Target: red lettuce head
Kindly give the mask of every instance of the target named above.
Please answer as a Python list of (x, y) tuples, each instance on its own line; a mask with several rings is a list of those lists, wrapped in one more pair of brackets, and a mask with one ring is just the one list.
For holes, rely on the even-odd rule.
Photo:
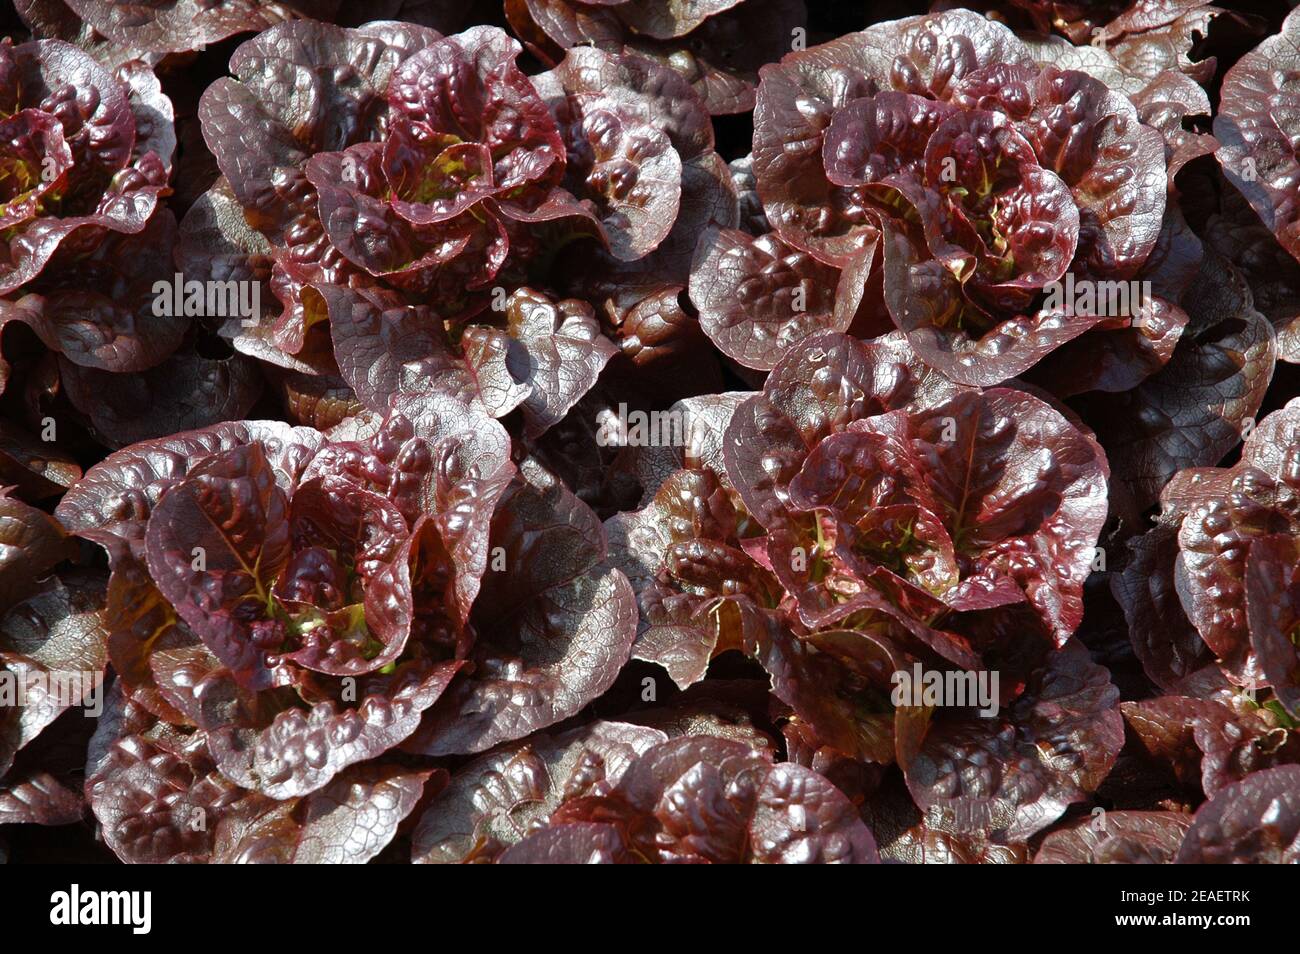
[(1175, 570), (1176, 589), (1186, 615), (1231, 679), (1238, 684), (1256, 687), (1270, 685), (1293, 713), (1300, 699), (1296, 694), (1296, 653), (1292, 639), (1300, 622), (1294, 576), (1296, 540), (1300, 540), (1300, 459), (1295, 448), (1300, 432), (1300, 402), (1294, 401), (1263, 419), (1247, 436), (1238, 462), (1230, 468), (1189, 468), (1178, 473), (1164, 489), (1162, 523), (1177, 528), (1178, 558)]
[(1300, 162), (1295, 149), (1296, 136), (1300, 134), (1300, 114), (1297, 110), (1297, 96), (1291, 76), (1300, 61), (1300, 15), (1293, 11), (1286, 19), (1279, 34), (1270, 37), (1240, 59), (1225, 75), (1221, 95), (1221, 111), (1214, 120), (1214, 133), (1223, 145), (1216, 154), (1226, 176), (1244, 194), (1259, 217), (1291, 255), (1300, 260)]
[(14, 369), (0, 360), (0, 390), (15, 378), (26, 393), (11, 396), (42, 407), (28, 418), (72, 423), (111, 448), (244, 415), (256, 399), (262, 385), (255, 364), (242, 356), (215, 356), (202, 352), (198, 324), (182, 313), (159, 309), (158, 283), (170, 286), (175, 272), (171, 259), (178, 228), (175, 216), (159, 202), (166, 194), (176, 140), (172, 106), (157, 76), (139, 59), (112, 68), (62, 40), (37, 40), (20, 46), (0, 45), (0, 74), (7, 99), (3, 192), (4, 252), (0, 266), (0, 327), (20, 323), (28, 326), (48, 352), (10, 350), (18, 359)]
[[(493, 421), (448, 402), (429, 402), (390, 417), (366, 440), (329, 442), (317, 431), (269, 422), (230, 424), (125, 448), (96, 467), (64, 499), (59, 515), (77, 534), (106, 546), (113, 567), (102, 622), (118, 682), (91, 746), (86, 793), (110, 847), (125, 861), (367, 861), (386, 845), (419, 800), (434, 770), (411, 767), (388, 753), (413, 735), (468, 661), (476, 642), (470, 614), (487, 567), (490, 517), (513, 474), (506, 435)], [(509, 625), (513, 608), (492, 636), (513, 645)], [(508, 709), (499, 718), (512, 729), (522, 721)]]
[[(675, 409), (692, 414), (682, 468), (665, 475), (644, 509), (607, 520), (613, 557), (636, 588), (642, 619), (633, 655), (662, 665), (682, 687), (702, 680), (713, 657), (731, 649), (751, 654), (768, 670), (774, 693), (822, 744), (865, 763), (900, 764), (917, 805), (927, 813), (956, 816), (970, 829), (1021, 842), (1102, 782), (1122, 742), (1116, 692), (1073, 635), (1083, 618), (1083, 583), (1092, 570), (1106, 508), (1107, 464), (1093, 436), (1051, 404), (1025, 391), (1000, 388), (983, 391), (954, 384), (918, 361), (899, 334), (867, 342), (825, 333), (804, 341), (774, 368), (761, 391), (745, 399), (683, 401)], [(1002, 682), (993, 704), (1006, 707), (994, 718), (894, 702), (890, 679), (915, 665), (942, 671), (998, 671)], [(1004, 768), (986, 778), (955, 784), (956, 764), (977, 757)]]
[(558, 63), (569, 51), (586, 47), (658, 62), (680, 74), (695, 89), (713, 115), (751, 111), (759, 66), (779, 59), (806, 24), (803, 0), (713, 0), (688, 4), (661, 3), (656, 0), (623, 0), (591, 4), (560, 0), (506, 0), (505, 11), (509, 23), (532, 53), (548, 64)]
[[(252, 3), (247, 0), (206, 0), (200, 3), (172, 0), (140, 6), (125, 0), (59, 0), (61, 5), (106, 42), (121, 48), (142, 51), (157, 58), (167, 53), (198, 50), (236, 34), (263, 30), (280, 22), (301, 17), (329, 19), (338, 11), (340, 0), (274, 0)], [(39, 0), (26, 0), (23, 6), (34, 7), (46, 6)]]
[(0, 98), (4, 114), (0, 161), (5, 173), (0, 188), (0, 213), (5, 253), (0, 264), (0, 294), (12, 293), (38, 278), (58, 252), (69, 257), (92, 252), (109, 233), (137, 234), (145, 228), (166, 189), (175, 137), (171, 124), (171, 108), (148, 69), (133, 63), (115, 73), (81, 50), (61, 40), (38, 40), (16, 46), (7, 40), (0, 47)]
[(107, 548), (112, 566), (105, 620), (109, 655), (130, 704), (190, 742), (164, 748), (201, 777), (211, 775), (261, 798), (284, 801), (309, 797), (362, 769), (381, 769), (374, 761), (398, 745), (434, 754), (478, 751), (570, 717), (608, 687), (627, 656), (635, 628), (635, 600), (622, 573), (603, 565), (604, 539), (594, 514), (537, 466), (528, 463), (516, 479), (505, 430), (483, 414), (435, 394), (402, 403), (365, 438), (330, 441), (312, 429), (261, 421), (225, 425), (125, 448), (98, 465), (63, 500), (59, 514), (74, 532)]
[[(310, 21), (276, 25), (240, 47), (230, 61), (235, 78), (218, 80), (203, 95), (198, 115), (224, 177), (193, 207), (183, 223), (178, 262), (187, 275), (268, 282), (281, 310), (224, 327), (237, 348), (300, 373), (340, 373), (364, 404), (383, 414), (391, 394), (427, 376), (498, 417), (523, 404), (535, 434), (558, 421), (614, 353), (590, 310), (573, 301), (555, 302), (526, 287), (528, 276), (574, 238), (592, 238), (615, 264), (644, 269), (661, 282), (659, 253), (683, 256), (682, 195), (718, 167), (707, 110), (678, 73), (652, 62), (579, 49), (549, 73), (530, 79), (515, 65), (520, 46), (500, 30), (485, 25), (451, 37), (409, 24), (377, 23), (351, 30)], [(591, 372), (554, 381), (558, 355), (581, 360)]]
[[(490, 280), (503, 263), (510, 243), (495, 206), (480, 208), (487, 200), (514, 192), (518, 202), (534, 199), (529, 187), (562, 171), (563, 157), (552, 120), (526, 78), (513, 65), (519, 47), (501, 32), (482, 27), (452, 39), (410, 24), (375, 24), (355, 30), (313, 22), (281, 23), (241, 46), (230, 60), (234, 79), (218, 80), (205, 91), (198, 110), (205, 136), (224, 178), (195, 216), (180, 258), (187, 274), (213, 243), (227, 246), (237, 268), (262, 269), (285, 310), (261, 336), (291, 355), (303, 350), (306, 333), (322, 311), (309, 283), (384, 285), (427, 294), (437, 290), (448, 298), (446, 314), (466, 307), (466, 291)], [(231, 233), (215, 207), (230, 197), (242, 210), (253, 234)], [(307, 96), (288, 95), (297, 85), (311, 90)], [(202, 229), (216, 216), (215, 236)]]
[[(892, 319), (921, 357), (956, 381), (986, 387), (1021, 373), (1049, 353), (1104, 320), (1125, 328), (1140, 319), (1136, 306), (1123, 315), (1065, 300), (1073, 280), (1104, 282), (1134, 279), (1156, 247), (1165, 210), (1166, 168), (1164, 142), (1125, 94), (1090, 74), (1042, 63), (1009, 29), (976, 14), (961, 10), (885, 23), (787, 57), (763, 69), (755, 116), (753, 169), (767, 218), (779, 239), (837, 268), (869, 269), (878, 249), (883, 262), (885, 302)], [(1149, 307), (1167, 313), (1177, 306), (1154, 301)]]

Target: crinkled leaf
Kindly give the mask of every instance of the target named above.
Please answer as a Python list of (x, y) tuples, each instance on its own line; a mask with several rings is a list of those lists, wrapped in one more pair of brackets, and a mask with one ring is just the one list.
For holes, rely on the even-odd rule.
[(0, 606), (5, 608), (29, 595), (38, 579), (69, 553), (64, 531), (60, 524), (47, 514), (13, 497), (10, 489), (0, 490)]
[(101, 243), (92, 254), (66, 263), (69, 271), (47, 278), (41, 285), (42, 293), (23, 296), (12, 308), (12, 316), (29, 324), (46, 345), (80, 367), (115, 372), (139, 372), (154, 367), (178, 348), (190, 324), (183, 315), (158, 315), (156, 306), (159, 300), (154, 287), (157, 280), (170, 284), (174, 273), (170, 261), (155, 254), (158, 248), (170, 248), (176, 241), (177, 225), (171, 213), (165, 210), (154, 216), (138, 235), (113, 235)]
[[(859, 528), (854, 549), (870, 555), (873, 543), (888, 549), (892, 539), (884, 512), (866, 507), (918, 506), (941, 522), (947, 534), (912, 512), (902, 518), (924, 553), (924, 567), (913, 566), (905, 570), (943, 598), (956, 582), (956, 565), (942, 572), (942, 552), (950, 545), (979, 573), (993, 572), (1014, 579), (1063, 645), (1083, 619), (1082, 586), (1091, 571), (1094, 545), (1105, 519), (1107, 466), (1097, 443), (1047, 404), (1022, 392), (996, 388), (982, 394), (964, 393), (921, 413), (896, 412), (852, 425), (848, 432), (827, 438), (811, 454), (790, 486), (791, 499), (798, 508), (830, 507)], [(965, 608), (964, 596), (952, 595), (957, 608)]]
[(1173, 812), (1147, 812), (1115, 811), (1081, 820), (1067, 828), (1054, 831), (1048, 835), (1034, 857), (1034, 864), (1167, 864), (1172, 862), (1192, 821), (1191, 817)]
[(799, 250), (790, 248), (772, 234), (753, 238), (738, 230), (706, 233), (697, 249), (691, 277), (691, 299), (700, 313), (701, 326), (724, 353), (748, 367), (769, 370), (798, 341), (820, 331), (846, 331), (848, 326), (836, 313), (832, 294), (839, 275), (834, 270)]
[(203, 749), (201, 737), (156, 739), (140, 734), (127, 734), (115, 739), (106, 739), (107, 750), (93, 772), (88, 768), (86, 787), (87, 799), (103, 832), (105, 842), (121, 860), (131, 863), (200, 862), (208, 860), (216, 827), (229, 815), (240, 811), (245, 800), (238, 787), (215, 771), (211, 760)]
[(1293, 863), (1300, 854), (1300, 807), (1296, 804), (1300, 795), (1300, 766), (1284, 766), (1257, 773), (1223, 790), (1199, 809), (1174, 861), (1180, 864), (1271, 863)]
[(1022, 841), (1053, 822), (1070, 805), (1097, 788), (1110, 769), (1123, 743), (1123, 721), (1115, 705), (1119, 694), (1110, 683), (1107, 671), (1091, 662), (1086, 649), (1076, 641), (1049, 655), (1044, 665), (1033, 674), (1023, 696), (993, 718), (983, 719), (973, 713), (946, 718), (943, 710), (903, 707), (897, 713), (898, 757), (917, 805), (954, 831), (994, 831), (1009, 841)]
[(307, 231), (299, 240), (310, 240), (314, 217), (307, 204), (312, 194), (305, 172), (306, 161), (314, 152), (338, 150), (366, 138), (384, 112), (382, 107), (389, 80), (401, 62), (436, 39), (437, 33), (411, 24), (375, 24), (352, 30), (312, 21), (294, 21), (274, 26), (238, 47), (229, 65), (236, 79), (219, 78), (205, 90), (198, 109), (205, 139), (233, 193), (257, 229), (278, 245), (286, 244), (286, 232), (296, 227)]
[[(331, 701), (317, 702), (308, 709), (294, 707), (282, 710), (265, 725), (230, 723), (208, 729), (208, 746), (222, 774), (245, 787), (279, 800), (310, 794), (324, 787), (346, 767), (372, 759), (403, 742), (418, 726), (422, 714), (440, 697), (461, 664), (444, 663), (423, 669), (399, 669), (388, 685), (380, 684), (369, 694), (358, 684), (358, 705), (342, 707)], [(228, 699), (215, 699), (222, 712), (228, 707)]]
[(958, 386), (921, 364), (898, 336), (864, 343), (843, 335), (829, 334), (808, 338), (781, 360), (766, 379), (763, 391), (738, 407), (725, 431), (723, 455), (727, 477), (752, 515), (766, 526), (779, 519), (787, 486), (817, 442), (829, 434), (845, 429), (852, 421), (912, 404), (918, 408), (934, 406), (961, 390)]
[(130, 86), (85, 52), (64, 41), (50, 39), (7, 47), (2, 56), (7, 114), (17, 113), (27, 106), (56, 116), (63, 132), (64, 150), (52, 141), (35, 165), (17, 156), (13, 171), (26, 170), (22, 176), (40, 180), (44, 158), (55, 159), (57, 199), (31, 217), (19, 213), (22, 202), (6, 209), (5, 257), (0, 270), (0, 292), (12, 292), (38, 276), (63, 246), (111, 232), (135, 234), (145, 229), (166, 186), (170, 157), (142, 150), (154, 146), (166, 149), (172, 140), (155, 122), (169, 123), (170, 118), (160, 114), (143, 118), (148, 128), (138, 129)]
[(1284, 22), (1280, 33), (1270, 37), (1238, 61), (1224, 78), (1220, 111), (1214, 121), (1214, 133), (1221, 145), (1216, 155), (1225, 174), (1249, 201), (1263, 222), (1293, 256), (1300, 259), (1300, 163), (1294, 146), (1300, 131), (1300, 104), (1290, 76), (1300, 62), (1300, 14), (1292, 13)]
[(937, 14), (878, 23), (864, 31), (784, 56), (781, 63), (764, 67), (755, 109), (754, 168), (764, 207), (775, 231), (787, 241), (839, 266), (874, 229), (863, 217), (847, 190), (828, 179), (823, 162), (823, 143), (835, 111), (855, 99), (888, 89), (946, 100), (956, 82), (967, 73), (995, 64), (1029, 64), (1028, 50), (1004, 27), (968, 10), (952, 10)]
[(466, 404), (478, 404), (494, 416), (502, 416), (519, 405), (529, 394), (522, 351), (504, 334), (489, 328), (471, 328), (462, 340), (464, 354), (456, 354), (428, 306), (410, 306), (397, 295), (381, 288), (354, 288), (332, 285), (320, 289), (329, 310), (332, 335), (341, 373), (363, 403), (374, 410), (384, 412), (395, 393), (434, 389), (453, 396)]
[(1214, 464), (1241, 439), (1243, 427), (1259, 410), (1272, 375), (1276, 352), (1275, 337), (1269, 324), (1252, 306), (1249, 293), (1237, 272), (1217, 254), (1208, 251), (1199, 277), (1188, 291), (1190, 321), (1167, 365), (1127, 394), (1095, 395), (1082, 407), (1085, 419), (1097, 425), (1112, 466), (1116, 492), (1112, 505), (1130, 525), (1137, 526), (1139, 514), (1154, 502), (1170, 478), (1182, 468)]
[(1229, 470), (1185, 470), (1164, 491), (1167, 507), (1183, 517), (1179, 529), (1180, 556), (1176, 568), (1176, 582), (1184, 610), (1205, 641), (1242, 684), (1255, 685), (1263, 678), (1248, 638), (1244, 584), (1249, 541), (1273, 533), (1294, 533), (1298, 522), (1292, 458), (1298, 406), (1294, 401), (1268, 417), (1251, 432), (1239, 463)]
[(929, 257), (906, 232), (886, 222), (883, 236), (885, 297), (891, 317), (921, 359), (959, 384), (982, 386), (996, 385), (1025, 371), (1055, 349), (1086, 332), (1104, 318), (1097, 314), (1067, 315), (1061, 309), (1045, 308), (1003, 319), (983, 334), (969, 332), (963, 325), (964, 318), (973, 308), (952, 273), (940, 260)]
[(459, 679), (422, 725), (414, 745), (427, 754), (477, 752), (522, 736), (571, 716), (610, 686), (630, 651), (636, 630), (636, 598), (624, 574), (601, 563), (605, 554), (604, 536), (596, 516), (555, 478), (534, 464), (525, 464), (519, 481), (502, 501), (493, 522), (492, 547), (503, 547), (505, 570), (486, 573), (473, 621), (483, 634), (471, 658), (476, 669)]
[(51, 826), (73, 824), (82, 818), (84, 804), (80, 795), (65, 786), (49, 773), (40, 771), (25, 777), (10, 777), (0, 784), (0, 824), (33, 824)]
[(192, 630), (202, 638), (219, 660), (252, 688), (268, 688), (270, 678), (257, 627), (269, 622), (272, 584), (291, 556), (289, 499), (277, 483), (263, 446), (252, 442), (211, 457), (164, 494), (150, 516), (145, 538), (148, 567), (156, 585)]
[(1162, 523), (1129, 542), (1129, 561), (1122, 571), (1110, 575), (1110, 585), (1125, 614), (1131, 643), (1145, 673), (1158, 686), (1169, 691), (1174, 684), (1212, 661), (1212, 654), (1184, 613), (1175, 584), (1173, 569), (1178, 555), (1178, 535), (1175, 527)]
[(247, 825), (228, 826), (232, 831), (224, 839), (219, 832), (212, 861), (221, 863), (364, 864), (376, 856), (395, 837), (399, 823), (415, 808), (432, 771), (418, 771), (397, 765), (367, 764), (348, 769), (322, 788), (293, 803), (280, 803)]
[(118, 547), (131, 547), (142, 560), (146, 525), (153, 510), (164, 493), (185, 478), (192, 467), (210, 455), (255, 442), (262, 446), (279, 487), (288, 493), (324, 442), (323, 436), (311, 428), (294, 428), (279, 422), (246, 421), (227, 423), (162, 439), (147, 441), (122, 449), (90, 469), (82, 480), (61, 500), (55, 515), (69, 531), (103, 545), (112, 555)]
[(338, 0), (279, 0), (269, 3), (254, 3), (249, 0), (155, 0), (146, 4), (129, 0), (110, 0), (106, 3), (83, 0), (64, 0), (70, 8), (96, 30), (111, 40), (153, 51), (166, 52), (197, 50), (237, 33), (259, 31), (282, 21), (298, 17), (331, 19), (338, 5)]
[[(687, 736), (659, 744), (637, 759), (623, 776), (609, 801), (609, 811), (623, 815), (629, 842), (635, 842), (643, 857), (663, 862), (764, 863), (877, 863), (875, 841), (847, 798), (817, 773), (793, 763), (773, 765), (740, 742), (705, 736)], [(581, 821), (588, 811), (600, 817), (602, 799), (573, 801), (560, 809), (566, 820)]]
[(735, 596), (772, 606), (780, 599), (780, 588), (770, 573), (745, 553), (737, 537), (741, 518), (712, 470), (679, 470), (668, 477), (658, 489), (651, 503), (641, 511), (616, 515), (606, 522), (611, 563), (627, 575), (637, 596), (641, 616), (633, 656), (661, 664), (681, 689), (701, 680), (714, 654), (741, 646), (749, 611), (721, 605)]
[(606, 791), (617, 783), (632, 760), (667, 737), (656, 729), (615, 722), (598, 722), (554, 736), (539, 733), (480, 757), (456, 772), (447, 788), (428, 804), (413, 834), (413, 857), (419, 863), (461, 863), (492, 858), (544, 823), (550, 813), (565, 799)]
[(590, 306), (578, 300), (570, 299), (554, 302), (541, 293), (526, 288), (517, 290), (507, 302), (507, 329), (512, 339), (521, 344), (527, 355), (526, 383), (532, 390), (521, 405), (527, 421), (526, 436), (534, 438), (559, 422), (584, 394), (594, 386), (602, 370), (617, 351), (615, 345), (604, 336)]
[(501, 864), (624, 864), (635, 863), (635, 859), (617, 828), (611, 825), (588, 823), (575, 823), (544, 829), (529, 836), (506, 850), (497, 861)]
[(163, 362), (139, 374), (127, 375), (75, 366), (60, 359), (61, 378), (70, 402), (87, 417), (92, 431), (105, 445), (115, 448), (192, 429), (204, 428), (223, 421), (237, 421), (249, 412), (262, 392), (262, 382), (256, 362), (241, 354), (212, 358), (189, 346), (174, 353)]
[(1259, 658), (1260, 666), (1278, 698), (1293, 716), (1300, 711), (1300, 654), (1295, 641), (1300, 632), (1300, 580), (1297, 576), (1298, 559), (1295, 540), (1287, 535), (1273, 535), (1253, 540), (1246, 562), (1244, 589), (1247, 625), (1252, 646)]

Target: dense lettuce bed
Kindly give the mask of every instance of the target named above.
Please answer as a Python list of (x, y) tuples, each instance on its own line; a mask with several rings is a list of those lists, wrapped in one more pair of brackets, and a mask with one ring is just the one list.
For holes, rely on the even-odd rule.
[(1300, 19), (1279, 2), (1220, 7), (1188, 0), (849, 5), (780, 0), (387, 0), (359, 5), (328, 0), (16, 0), (0, 17), (0, 427), (0, 861), (663, 863), (1275, 863), (1300, 859)]

